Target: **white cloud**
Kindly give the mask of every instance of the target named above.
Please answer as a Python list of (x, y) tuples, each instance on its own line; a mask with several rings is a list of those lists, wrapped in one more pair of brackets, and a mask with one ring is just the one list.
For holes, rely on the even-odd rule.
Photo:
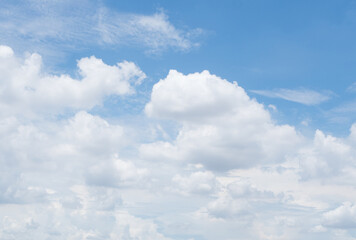
[(13, 44), (21, 51), (30, 49), (46, 55), (57, 55), (55, 46), (60, 47), (64, 51), (73, 51), (77, 48), (81, 49), (93, 46), (108, 46), (112, 48), (119, 46), (132, 46), (142, 48), (147, 52), (152, 53), (158, 53), (170, 49), (181, 51), (187, 51), (199, 44), (194, 41), (194, 37), (201, 33), (201, 29), (187, 30), (177, 28), (170, 22), (167, 15), (162, 12), (146, 15), (141, 14), (117, 12), (115, 10), (106, 7), (98, 1), (88, 1), (84, 0), (76, 1), (38, 1), (24, 0), (17, 4), (6, 2), (0, 12), (0, 30), (3, 34), (0, 36), (0, 40), (8, 44)]
[[(344, 201), (356, 202), (356, 191), (354, 187), (356, 172), (355, 164), (356, 124), (352, 125), (349, 137), (336, 137), (318, 130), (313, 137), (302, 136), (292, 126), (276, 124), (266, 107), (249, 97), (239, 85), (220, 78), (206, 71), (187, 75), (172, 71), (155, 85), (145, 111), (150, 120), (140, 114), (132, 121), (118, 118), (110, 119), (86, 111), (94, 106), (100, 106), (107, 96), (131, 94), (145, 76), (134, 63), (124, 62), (111, 66), (93, 57), (78, 61), (79, 78), (62, 75), (51, 75), (41, 69), (41, 58), (35, 54), (23, 59), (16, 57), (10, 47), (0, 46), (1, 87), (0, 155), (0, 239), (208, 239), (349, 239), (355, 224), (355, 206)], [(35, 114), (35, 118), (26, 117)]]
[(54, 239), (133, 239), (153, 239), (167, 240), (169, 239), (159, 232), (157, 225), (152, 220), (136, 217), (125, 211), (121, 210), (122, 206), (121, 200), (117, 191), (97, 188), (91, 188), (81, 185), (76, 185), (71, 188), (70, 197), (75, 197), (78, 204), (69, 207), (62, 195), (55, 199), (49, 204), (36, 204), (24, 206), (8, 205), (0, 205), (1, 212), (0, 217), (2, 220), (0, 223), (0, 239), (22, 239), (35, 238), (40, 240), (49, 238)]
[(350, 139), (352, 143), (356, 143), (356, 123), (355, 123), (351, 126), (350, 131), (349, 141)]
[(351, 84), (347, 89), (348, 92), (356, 92), (356, 82), (355, 82)]
[(112, 234), (110, 235), (111, 239), (115, 239), (142, 240), (169, 240), (170, 238), (164, 236), (163, 234), (159, 233), (157, 225), (151, 221), (135, 217), (126, 213), (120, 213), (116, 215), (117, 221), (117, 226)]
[(142, 81), (146, 76), (134, 63), (125, 61), (112, 66), (107, 65), (101, 60), (94, 57), (84, 58), (78, 61), (79, 73), (82, 79), (75, 79), (67, 75), (51, 75), (41, 70), (42, 60), (38, 54), (31, 54), (23, 60), (14, 56), (8, 47), (2, 45), (0, 52), (4, 56), (0, 58), (0, 67), (2, 74), (0, 78), (1, 87), (0, 92), (0, 108), (2, 112), (11, 113), (31, 114), (33, 112), (43, 112), (57, 114), (69, 109), (90, 109), (95, 106), (103, 103), (105, 96), (116, 95), (126, 95), (134, 92), (133, 84)]
[(98, 116), (94, 116), (84, 111), (76, 113), (74, 117), (68, 120), (59, 133), (63, 143), (63, 145), (59, 145), (53, 146), (57, 149), (52, 149), (52, 151), (59, 152), (63, 150), (70, 145), (72, 150), (79, 153), (84, 152), (88, 154), (103, 154), (106, 156), (114, 153), (124, 145), (128, 144), (128, 139), (125, 133), (124, 128), (119, 125), (112, 125)]
[(356, 105), (354, 101), (347, 101), (349, 102), (345, 102), (336, 107), (331, 109), (331, 114), (333, 114), (339, 116), (343, 113), (352, 113), (356, 111)]
[(131, 215), (124, 207), (125, 201), (121, 196), (125, 187), (131, 190), (146, 182), (147, 170), (140, 168), (130, 160), (124, 160), (114, 156), (130, 141), (123, 126), (112, 124), (98, 116), (82, 111), (67, 119), (56, 121), (44, 119), (28, 121), (11, 117), (0, 120), (0, 162), (1, 166), (0, 183), (0, 239), (24, 239), (28, 238), (47, 239), (168, 239), (161, 234), (152, 219), (144, 219)]
[[(245, 111), (250, 107), (256, 110), (256, 114), (250, 117), (246, 111), (245, 115), (249, 118), (258, 117), (266, 118), (268, 113), (261, 111), (262, 106), (250, 100), (242, 88), (238, 86), (211, 74), (207, 71), (192, 74), (184, 75), (175, 70), (170, 70), (168, 76), (157, 83), (153, 86), (150, 102), (146, 105), (145, 110), (148, 116), (154, 117), (171, 119), (183, 121), (204, 121), (205, 119), (218, 118), (230, 112), (235, 108), (242, 107), (247, 104)], [(261, 114), (260, 117), (255, 115)]]
[[(73, 118), (53, 123), (42, 121), (36, 124), (22, 122), (13, 117), (0, 121), (0, 139), (2, 143), (0, 147), (0, 163), (2, 167), (2, 172), (0, 180), (0, 202), (19, 203), (47, 201), (49, 196), (46, 189), (53, 188), (57, 190), (64, 186), (78, 182), (84, 177), (92, 174), (92, 169), (98, 166), (110, 170), (106, 177), (116, 181), (106, 185), (115, 186), (132, 185), (140, 181), (146, 175), (146, 170), (138, 168), (132, 163), (112, 157), (130, 142), (129, 138), (121, 126), (110, 124), (100, 117), (91, 115), (85, 112), (79, 112)], [(57, 182), (56, 178), (65, 178), (65, 181)], [(92, 184), (100, 185), (100, 182), (92, 181)], [(42, 178), (47, 178), (47, 182), (43, 182)]]
[(14, 54), (13, 50), (8, 46), (0, 45), (0, 57), (3, 58), (9, 58), (13, 56)]
[(193, 33), (198, 34), (202, 31), (198, 29), (193, 32), (186, 32), (182, 30), (179, 30), (170, 23), (167, 16), (162, 12), (151, 15), (123, 14), (119, 14), (111, 12), (106, 9), (101, 9), (98, 14), (98, 24), (96, 29), (99, 33), (103, 42), (111, 44), (120, 44), (129, 45), (133, 44), (142, 45), (148, 48), (150, 53), (157, 53), (169, 48), (186, 51), (199, 44), (190, 41), (190, 37)]
[(231, 196), (237, 198), (247, 198), (250, 200), (262, 199), (266, 200), (275, 198), (273, 192), (269, 191), (262, 191), (253, 186), (249, 183), (245, 181), (235, 181), (227, 185), (227, 189)]
[(251, 90), (251, 92), (264, 96), (274, 98), (280, 98), (286, 100), (303, 104), (308, 105), (317, 105), (330, 99), (332, 94), (330, 93), (332, 92), (323, 92), (323, 93), (307, 89), (299, 89), (295, 90), (289, 89), (278, 89), (274, 90)]
[(311, 232), (325, 232), (328, 230), (326, 228), (321, 225), (318, 225), (314, 227), (311, 229)]
[(244, 217), (246, 215), (251, 214), (251, 208), (248, 202), (244, 199), (233, 199), (230, 195), (226, 194), (225, 194), (209, 204), (207, 207), (208, 214), (216, 218), (222, 218), (224, 219)]
[(263, 163), (270, 163), (282, 161), (289, 152), (298, 145), (300, 138), (293, 127), (286, 125), (278, 125), (274, 124), (267, 110), (253, 99), (249, 98), (245, 91), (235, 83), (231, 83), (205, 71), (198, 73), (184, 75), (172, 69), (166, 78), (155, 84), (153, 88), (150, 102), (145, 106), (145, 111), (148, 116), (159, 118), (175, 120), (183, 124), (174, 142), (158, 142), (141, 146), (142, 157), (147, 157), (151, 159), (175, 159), (199, 163), (212, 170), (226, 170), (243, 167), (248, 167)]
[(272, 112), (274, 112), (278, 111), (276, 106), (275, 106), (271, 104), (269, 104), (268, 107), (269, 108), (272, 110), (274, 111)]
[(115, 158), (110, 161), (104, 161), (90, 167), (89, 168), (86, 178), (88, 184), (103, 186), (116, 187), (132, 187), (142, 185), (144, 185), (145, 181), (147, 182), (148, 178), (147, 179), (148, 171), (145, 169), (141, 169), (136, 167), (133, 163), (129, 161), (125, 161), (117, 158)]
[(341, 172), (345, 166), (350, 167), (352, 160), (354, 160), (354, 151), (352, 150), (352, 146), (348, 145), (347, 142), (329, 135), (325, 135), (324, 133), (319, 130), (316, 130), (313, 142), (311, 145), (300, 150), (298, 158), (300, 164), (302, 176), (306, 178), (313, 177), (330, 177), (336, 174), (340, 174), (340, 170)]
[(350, 203), (351, 202), (346, 202), (342, 204), (342, 205), (335, 209), (325, 213), (323, 217), (323, 225), (327, 227), (336, 228), (346, 229), (351, 228), (355, 228), (356, 226), (356, 207), (355, 205)]
[(207, 206), (200, 209), (200, 212), (207, 212), (210, 217), (220, 219), (226, 220), (231, 219), (246, 218), (252, 217), (256, 212), (256, 205), (260, 205), (263, 204), (267, 205), (272, 203), (272, 205), (281, 200), (281, 196), (277, 196), (271, 191), (261, 190), (252, 185), (247, 178), (238, 178), (233, 180), (233, 182), (229, 183), (224, 183), (224, 179), (220, 179), (221, 183), (219, 186), (219, 192), (217, 195), (216, 199), (208, 203)]
[(182, 176), (178, 174), (174, 176), (172, 180), (174, 184), (173, 187), (179, 190), (180, 193), (185, 194), (193, 193), (198, 194), (210, 194), (214, 192), (217, 188), (219, 184), (216, 178), (212, 172), (206, 171), (197, 171), (199, 172), (194, 172), (192, 173), (188, 176)]

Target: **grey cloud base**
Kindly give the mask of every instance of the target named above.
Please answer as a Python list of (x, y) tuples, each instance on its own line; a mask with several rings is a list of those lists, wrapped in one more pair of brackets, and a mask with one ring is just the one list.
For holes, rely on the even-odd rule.
[[(294, 126), (276, 124), (266, 107), (248, 96), (243, 88), (206, 71), (185, 75), (174, 70), (153, 86), (150, 99), (145, 108), (146, 117), (140, 116), (143, 121), (149, 121), (144, 132), (153, 136), (142, 136), (136, 122), (120, 123), (89, 112), (94, 107), (100, 107), (108, 96), (117, 95), (136, 97), (135, 87), (147, 76), (135, 64), (125, 61), (111, 66), (94, 57), (78, 60), (80, 79), (75, 79), (66, 75), (52, 75), (41, 70), (41, 57), (35, 53), (24, 58), (16, 56), (10, 47), (0, 46), (1, 85), (0, 102), (0, 239), (212, 239), (354, 239), (356, 224), (356, 191), (354, 187), (356, 169), (355, 165), (356, 125), (351, 126), (349, 137), (338, 138), (316, 130), (313, 138), (304, 137)], [(178, 126), (178, 133), (170, 139), (156, 134), (171, 131), (164, 128), (163, 121), (171, 121)], [(60, 118), (55, 117), (64, 113), (68, 113)]]

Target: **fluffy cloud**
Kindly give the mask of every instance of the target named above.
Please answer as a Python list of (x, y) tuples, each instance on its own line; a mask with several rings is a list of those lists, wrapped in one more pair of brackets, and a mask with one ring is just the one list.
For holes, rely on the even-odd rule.
[(63, 144), (56, 145), (54, 151), (59, 153), (67, 147), (79, 153), (86, 153), (89, 155), (95, 155), (102, 154), (105, 156), (116, 153), (120, 148), (128, 143), (128, 138), (126, 137), (124, 128), (119, 125), (113, 125), (98, 116), (94, 116), (84, 111), (80, 111), (67, 121), (63, 127), (61, 132), (59, 132), (59, 136), (62, 138)]
[(145, 157), (161, 159), (166, 158), (177, 159), (199, 163), (213, 170), (226, 170), (236, 168), (253, 166), (260, 163), (270, 163), (282, 161), (286, 155), (296, 147), (301, 139), (293, 127), (286, 125), (278, 125), (274, 124), (267, 110), (253, 99), (249, 98), (245, 91), (235, 83), (231, 83), (207, 72), (184, 75), (172, 69), (166, 78), (155, 84), (152, 91), (150, 102), (145, 106), (145, 111), (148, 116), (165, 119), (176, 120), (182, 125), (175, 142), (160, 142), (142, 146), (141, 151)]
[(222, 219), (236, 218), (243, 217), (249, 214), (251, 214), (250, 210), (251, 208), (247, 201), (244, 199), (234, 199), (229, 195), (223, 195), (216, 200), (212, 202), (207, 206), (207, 210), (210, 215), (216, 218), (224, 218)]
[(281, 200), (281, 196), (276, 196), (273, 192), (265, 190), (261, 190), (252, 185), (247, 179), (242, 179), (242, 178), (229, 183), (220, 185), (218, 197), (201, 210), (202, 211), (206, 211), (211, 217), (221, 219), (235, 219), (241, 217), (243, 218), (249, 215), (255, 214), (256, 210), (255, 203), (262, 204), (266, 204), (266, 205), (275, 203)]
[[(53, 194), (51, 204), (35, 204), (24, 206), (0, 205), (1, 212), (0, 217), (2, 220), (0, 223), (0, 239), (27, 239), (31, 238), (42, 239), (126, 239), (158, 239), (165, 240), (169, 239), (159, 232), (156, 225), (153, 221), (136, 217), (126, 211), (120, 210), (122, 207), (122, 201), (117, 191), (109, 189), (91, 188), (81, 185), (74, 185), (65, 198), (64, 193), (58, 194)], [(68, 199), (72, 199), (70, 205)]]
[(132, 187), (139, 184), (143, 185), (142, 184), (145, 179), (147, 182), (147, 178), (148, 170), (144, 169), (137, 168), (132, 162), (121, 160), (116, 158), (110, 161), (106, 161), (102, 162), (90, 167), (87, 174), (87, 181), (89, 184), (106, 186), (119, 187)]
[[(145, 76), (135, 64), (125, 61), (111, 67), (95, 57), (78, 60), (78, 78), (62, 75), (52, 75), (41, 70), (41, 58), (36, 54), (29, 55), (23, 60), (15, 56), (12, 48), (0, 46), (1, 85), (0, 152), (0, 239), (209, 239), (351, 239), (349, 230), (355, 228), (355, 206), (344, 201), (356, 202), (355, 178), (356, 174), (355, 161), (356, 125), (352, 126), (348, 137), (336, 137), (317, 130), (313, 138), (303, 136), (291, 126), (277, 124), (264, 106), (248, 96), (242, 87), (205, 71), (186, 75), (172, 70), (167, 77), (154, 84), (149, 102), (145, 106), (145, 112), (150, 118), (140, 115), (134, 116), (136, 121), (122, 121), (118, 118), (108, 119), (89, 111), (93, 106), (99, 107), (109, 95), (130, 95)], [(161, 134), (151, 133), (152, 121)]]
[(178, 174), (173, 177), (172, 181), (174, 182), (174, 187), (178, 188), (180, 193), (185, 194), (189, 193), (202, 194), (206, 194), (213, 193), (217, 188), (219, 183), (213, 173), (208, 171), (197, 171), (199, 172), (194, 172), (192, 173), (188, 176), (182, 176)]
[[(207, 71), (192, 74), (184, 75), (175, 70), (171, 70), (166, 78), (161, 80), (153, 86), (150, 102), (146, 105), (145, 110), (148, 116), (153, 117), (170, 119), (184, 121), (196, 121), (200, 122), (206, 120), (214, 118), (219, 118), (235, 110), (241, 112), (241, 118), (245, 116), (250, 119), (262, 118), (262, 120), (268, 118), (268, 113), (263, 111), (262, 106), (250, 100), (244, 90), (235, 83), (231, 83), (216, 76), (211, 74)], [(250, 116), (247, 112), (242, 111), (252, 111), (256, 110), (255, 114)]]
[(319, 177), (330, 177), (341, 172), (345, 167), (349, 168), (350, 166), (354, 166), (351, 161), (355, 159), (355, 153), (352, 148), (345, 140), (339, 139), (329, 135), (325, 135), (324, 133), (319, 130), (317, 130), (314, 137), (313, 143), (309, 146), (304, 148), (300, 150), (298, 158), (302, 172), (301, 173), (304, 178)]
[(42, 63), (41, 58), (38, 54), (32, 54), (28, 56), (23, 60), (14, 56), (12, 50), (6, 46), (0, 46), (0, 69), (2, 73), (0, 77), (1, 86), (0, 95), (2, 112), (11, 113), (27, 113), (33, 111), (57, 113), (67, 109), (88, 109), (101, 104), (106, 96), (115, 95), (126, 95), (134, 92), (132, 84), (142, 81), (145, 75), (134, 63), (125, 61), (113, 66), (106, 65), (103, 61), (94, 57), (84, 58), (78, 61), (79, 73), (82, 79), (75, 79), (67, 75), (61, 75), (57, 76), (46, 73), (41, 70)]
[(0, 120), (0, 153), (1, 174), (0, 181), (0, 239), (26, 239), (30, 238), (45, 239), (169, 239), (159, 232), (157, 226), (151, 219), (141, 219), (130, 214), (124, 207), (125, 201), (121, 196), (122, 192), (119, 188), (128, 188), (133, 189), (140, 186), (146, 180), (147, 170), (138, 167), (131, 161), (118, 158), (117, 153), (129, 143), (123, 126), (112, 124), (98, 116), (82, 111), (67, 119), (56, 121), (24, 121), (11, 117)]
[(355, 228), (356, 226), (356, 207), (355, 205), (350, 203), (351, 202), (346, 202), (342, 204), (342, 205), (335, 209), (325, 213), (323, 217), (323, 225), (327, 227), (336, 228), (346, 229), (351, 228)]
[[(127, 186), (132, 186), (140, 182), (147, 174), (147, 170), (138, 168), (129, 160), (122, 160), (117, 157), (118, 152), (128, 144), (129, 140), (122, 126), (111, 124), (101, 118), (82, 111), (78, 113), (70, 119), (53, 123), (25, 124), (15, 118), (8, 118), (0, 121), (0, 139), (3, 144), (0, 147), (0, 162), (2, 166), (0, 181), (0, 201), (4, 203), (22, 203), (48, 200), (48, 189), (58, 190), (70, 184), (81, 183), (84, 179), (94, 185), (104, 185), (112, 187)], [(56, 179), (64, 178), (67, 180), (56, 183)], [(48, 178), (45, 183), (42, 178)]]

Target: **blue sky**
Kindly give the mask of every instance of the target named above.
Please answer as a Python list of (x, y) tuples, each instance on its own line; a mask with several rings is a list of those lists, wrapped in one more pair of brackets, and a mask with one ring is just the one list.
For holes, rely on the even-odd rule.
[(275, 240), (280, 239), (356, 239), (356, 192), (355, 188), (356, 158), (356, 47), (356, 1), (262, 1), (257, 0), (213, 1), (88, 1), (0, 0), (0, 181), (0, 239), (223, 239)]

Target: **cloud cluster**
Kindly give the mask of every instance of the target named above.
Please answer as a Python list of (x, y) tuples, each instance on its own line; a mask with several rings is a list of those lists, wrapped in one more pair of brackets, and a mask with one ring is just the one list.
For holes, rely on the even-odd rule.
[[(0, 86), (0, 166), (0, 239), (227, 239), (351, 239), (356, 221), (355, 213), (356, 191), (354, 187), (356, 172), (355, 161), (356, 125), (352, 126), (348, 137), (336, 137), (316, 129), (314, 137), (304, 136), (294, 126), (276, 123), (267, 107), (248, 96), (245, 90), (235, 82), (230, 82), (206, 71), (185, 75), (172, 69), (166, 77), (154, 84), (149, 101), (142, 108), (144, 112), (135, 117), (142, 121), (122, 121), (94, 114), (91, 109), (103, 105), (109, 96), (134, 96), (135, 88), (146, 76), (135, 63), (125, 61), (111, 66), (96, 57), (83, 58), (78, 61), (78, 77), (51, 74), (41, 69), (41, 56), (32, 53), (22, 58), (16, 56), (10, 47), (0, 46)], [(153, 123), (164, 138), (150, 130)]]
[[(330, 236), (337, 236), (339, 228), (345, 228), (325, 219), (331, 214), (319, 215), (318, 211), (329, 211), (331, 206), (351, 197), (355, 192), (350, 185), (355, 168), (354, 135), (354, 127), (351, 128), (349, 137), (337, 138), (316, 129), (314, 139), (304, 136), (289, 125), (280, 125), (275, 123), (264, 106), (248, 96), (244, 90), (234, 82), (232, 83), (211, 74), (207, 71), (185, 75), (172, 69), (168, 75), (153, 86), (150, 102), (146, 104), (145, 111), (148, 116), (158, 119), (173, 121), (180, 126), (175, 139), (168, 141), (159, 140), (153, 143), (143, 144), (140, 149), (140, 156), (151, 161), (165, 163), (196, 164), (211, 172), (193, 172), (187, 176), (176, 175), (173, 180), (177, 188), (188, 193), (202, 192), (202, 188), (216, 199), (208, 202), (196, 212), (199, 221), (221, 221), (233, 223), (237, 226), (242, 224), (251, 224), (255, 226), (244, 232), (259, 232), (258, 236), (251, 234), (248, 239), (298, 239), (301, 235), (291, 229), (303, 229), (307, 233), (322, 229), (320, 233), (329, 232)], [(304, 210), (293, 216), (286, 213), (290, 207), (298, 207), (315, 210), (315, 216), (307, 221), (303, 218), (308, 210)], [(267, 228), (260, 226), (275, 214), (282, 214)], [(327, 182), (328, 186), (322, 186), (321, 182)], [(316, 104), (313, 100), (305, 104)], [(214, 177), (210, 174), (216, 174), (221, 177)], [(311, 228), (314, 224), (321, 227)], [(227, 234), (225, 238), (233, 237)], [(347, 231), (343, 236), (348, 237)], [(271, 213), (268, 209), (275, 209)], [(216, 179), (217, 185), (212, 179)], [(193, 178), (195, 183), (192, 187)], [(283, 227), (283, 231), (278, 229)]]
[[(84, 58), (77, 62), (81, 79), (75, 79), (66, 75), (51, 75), (41, 70), (41, 57), (37, 54), (31, 54), (23, 59), (16, 57), (10, 47), (0, 45), (0, 68), (3, 73), (0, 78), (1, 83), (0, 156), (1, 171), (0, 184), (0, 239), (26, 239), (30, 238), (47, 239), (168, 239), (158, 232), (157, 227), (153, 220), (146, 220), (133, 216), (123, 208), (124, 203), (119, 188), (141, 188), (146, 184), (149, 171), (144, 167), (137, 166), (132, 159), (124, 159), (117, 154), (131, 143), (131, 138), (123, 126), (111, 123), (99, 116), (93, 115), (85, 111), (102, 104), (106, 97), (112, 95), (125, 95), (135, 93), (134, 86), (142, 81), (145, 75), (134, 63), (124, 61), (113, 66), (106, 65), (103, 61), (94, 57)], [(72, 110), (60, 118), (56, 117), (67, 110)]]

